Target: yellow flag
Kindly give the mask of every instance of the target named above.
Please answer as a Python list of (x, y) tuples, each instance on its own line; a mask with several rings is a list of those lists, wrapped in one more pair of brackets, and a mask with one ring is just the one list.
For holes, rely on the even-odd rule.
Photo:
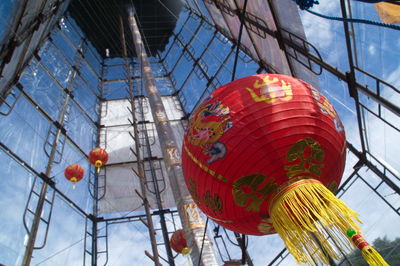
[(383, 22), (390, 24), (400, 24), (400, 5), (393, 4), (384, 2), (380, 2), (375, 4), (378, 14)]

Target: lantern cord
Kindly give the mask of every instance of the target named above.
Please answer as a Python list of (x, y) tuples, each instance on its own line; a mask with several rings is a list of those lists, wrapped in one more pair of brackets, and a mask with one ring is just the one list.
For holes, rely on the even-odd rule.
[(200, 266), (201, 259), (204, 245), (205, 238), (207, 230), (207, 229), (209, 218), (207, 217), (205, 225), (204, 233), (203, 235), (201, 248), (199, 256), (198, 263), (197, 265)]
[[(228, 240), (231, 244), (235, 246), (240, 247), (240, 240), (237, 242), (239, 243), (236, 243), (230, 239), (232, 238), (229, 237), (229, 235), (226, 229), (223, 226), (223, 229)], [(240, 235), (238, 233), (234, 232), (235, 234), (236, 239), (239, 239), (240, 239)], [(247, 240), (246, 241), (246, 246), (245, 246), (247, 250), (248, 242)], [(247, 239), (248, 239), (248, 237), (249, 236), (245, 235), (246, 238)]]
[(345, 18), (339, 17), (329, 16), (307, 9), (304, 11), (306, 11), (312, 14), (326, 19), (340, 21), (344, 22), (359, 23), (367, 24), (372, 25), (389, 28), (397, 30), (400, 30), (400, 26), (396, 25), (390, 24), (374, 21), (362, 19), (350, 18)]
[(235, 59), (232, 74), (232, 80), (231, 80), (232, 82), (235, 78), (236, 69), (237, 65), (239, 50), (241, 42), (243, 28), (245, 24), (244, 21), (244, 17), (246, 12), (247, 4), (248, 0), (245, 0), (242, 12), (240, 15), (240, 21), (241, 21), (239, 33), (237, 46), (236, 51)]

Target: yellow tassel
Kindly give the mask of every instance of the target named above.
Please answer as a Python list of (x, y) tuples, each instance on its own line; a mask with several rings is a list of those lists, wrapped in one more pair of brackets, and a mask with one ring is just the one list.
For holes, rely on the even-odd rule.
[(364, 259), (370, 266), (389, 266), (389, 265), (375, 249), (371, 246), (370, 246), (362, 249), (361, 252)]
[(370, 266), (390, 266), (375, 249), (366, 242), (364, 238), (353, 229), (349, 229), (348, 231), (347, 229), (347, 234), (351, 239), (356, 247), (359, 248), (364, 259)]
[(271, 201), (270, 210), (272, 223), (275, 229), (284, 241), (287, 248), (294, 257), (298, 263), (306, 263), (312, 265), (318, 263), (329, 264), (329, 258), (336, 260), (340, 259), (340, 252), (338, 248), (343, 252), (348, 254), (355, 248), (345, 234), (349, 228), (354, 228), (359, 231), (359, 227), (354, 220), (361, 222), (358, 218), (358, 214), (353, 211), (348, 207), (320, 182), (313, 179), (302, 179), (286, 186), (280, 189)]

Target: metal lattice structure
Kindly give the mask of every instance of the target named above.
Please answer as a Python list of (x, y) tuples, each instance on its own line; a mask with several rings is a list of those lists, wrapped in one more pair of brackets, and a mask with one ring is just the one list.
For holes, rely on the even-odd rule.
[[(340, 21), (320, 18), (299, 9), (292, 0), (184, 0), (177, 7), (173, 1), (119, 1), (6, 0), (0, 4), (0, 174), (0, 208), (2, 212), (0, 247), (0, 265), (119, 265), (186, 265), (186, 259), (172, 252), (169, 243), (170, 234), (186, 225), (199, 249), (192, 253), (193, 265), (216, 265), (209, 259), (213, 250), (218, 265), (293, 265), (294, 261), (278, 236), (246, 236), (228, 231), (203, 216), (188, 198), (177, 209), (176, 187), (171, 175), (183, 182), (174, 164), (189, 116), (210, 92), (234, 79), (258, 73), (280, 73), (299, 77), (320, 89), (332, 102), (342, 119), (347, 133), (347, 160), (345, 174), (336, 195), (358, 212), (364, 223), (362, 227), (371, 242), (379, 237), (395, 238), (400, 236), (400, 164), (396, 157), (400, 150), (398, 143), (400, 120), (400, 69), (398, 65), (400, 37), (399, 30), (354, 22), (353, 18), (379, 20), (373, 5), (355, 1), (321, 1), (316, 11), (333, 16), (340, 16)], [(88, 151), (99, 146), (109, 151), (110, 159), (98, 174), (87, 160)], [(85, 170), (85, 178), (74, 187), (63, 177), (65, 166), (78, 162)], [(169, 155), (165, 151), (165, 136), (160, 135), (160, 123), (169, 123), (172, 132), (168, 137), (178, 145)], [(157, 87), (164, 110), (162, 119), (156, 114), (148, 88)], [(143, 43), (135, 48), (130, 16), (135, 18)], [(147, 81), (143, 73), (152, 70), (153, 83)], [(345, 257), (337, 264), (352, 265), (352, 259)], [(149, 62), (145, 64), (140, 55), (145, 49)], [(398, 246), (393, 246), (387, 256), (398, 252)], [(161, 19), (169, 22), (163, 31)], [(126, 12), (130, 8), (137, 13)]]

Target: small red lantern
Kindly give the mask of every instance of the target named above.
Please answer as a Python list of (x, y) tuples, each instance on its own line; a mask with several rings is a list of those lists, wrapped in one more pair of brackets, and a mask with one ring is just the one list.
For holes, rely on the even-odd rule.
[(189, 253), (190, 251), (191, 250), (187, 247), (187, 243), (186, 240), (184, 236), (184, 231), (181, 229), (180, 229), (175, 232), (172, 235), (170, 239), (170, 245), (173, 250), (178, 253), (185, 255)]
[(98, 168), (103, 166), (108, 160), (108, 154), (104, 149), (100, 148), (94, 148), (89, 154), (89, 158), (88, 158), (90, 163)]
[[(340, 253), (326, 239), (326, 234), (330, 235), (343, 251), (351, 252), (351, 241), (346, 235), (346, 230), (351, 228), (359, 232), (359, 227), (354, 220), (358, 220), (356, 213), (349, 208), (331, 192), (337, 189), (344, 171), (346, 143), (344, 128), (336, 112), (326, 98), (310, 85), (298, 79), (288, 76), (272, 74), (264, 74), (246, 77), (227, 84), (214, 91), (192, 114), (184, 140), (182, 151), (182, 160), (185, 179), (189, 191), (200, 209), (210, 218), (221, 225), (236, 232), (253, 235), (261, 235), (279, 233), (289, 250), (298, 262), (312, 264), (316, 261), (329, 264), (327, 254), (334, 259), (339, 259)], [(322, 244), (324, 251), (317, 248)]]
[(70, 165), (65, 169), (64, 174), (66, 179), (73, 183), (79, 182), (83, 177), (84, 175), (84, 170), (80, 165), (76, 164), (71, 164), (73, 165)]

